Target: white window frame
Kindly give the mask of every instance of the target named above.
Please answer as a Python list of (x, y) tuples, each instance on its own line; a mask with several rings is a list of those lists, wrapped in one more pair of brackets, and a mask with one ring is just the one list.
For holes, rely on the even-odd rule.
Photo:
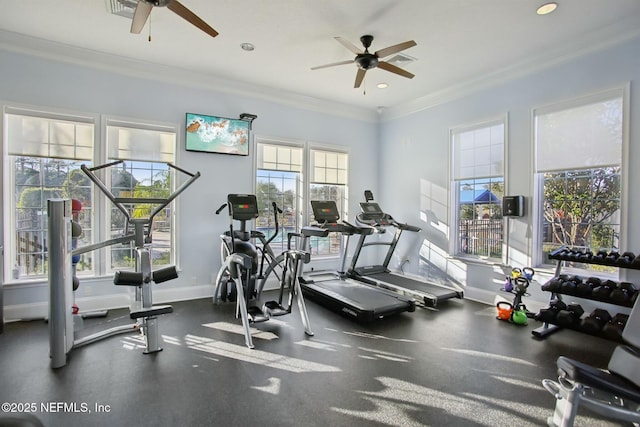
[[(544, 197), (543, 191), (544, 179), (543, 174), (538, 172), (536, 161), (536, 115), (561, 111), (591, 104), (616, 97), (622, 97), (622, 141), (620, 165), (620, 232), (619, 241), (621, 249), (626, 250), (628, 239), (628, 176), (629, 124), (630, 110), (629, 106), (630, 92), (630, 82), (626, 84), (587, 95), (534, 108), (531, 111), (531, 134), (533, 186), (533, 223), (538, 232), (533, 234), (532, 245), (532, 265), (549, 268), (553, 267), (543, 256), (542, 226), (544, 218), (542, 209)], [(618, 272), (612, 275), (617, 276), (622, 272)]]
[[(343, 212), (340, 212), (341, 219), (348, 220), (349, 190), (348, 180), (351, 163), (349, 150), (345, 150), (345, 148), (327, 144), (310, 141), (255, 135), (253, 140), (254, 148), (254, 152), (258, 153), (258, 144), (263, 144), (287, 146), (298, 148), (303, 150), (303, 159), (301, 183), (302, 189), (301, 195), (302, 199), (302, 206), (299, 206), (299, 222), (300, 226), (309, 224), (311, 215), (310, 198), (311, 173), (310, 172), (311, 158), (310, 158), (312, 150), (331, 152), (347, 155), (347, 182), (344, 186), (345, 190), (345, 196), (343, 206)], [(254, 159), (253, 188), (254, 194), (257, 190), (257, 185), (258, 158), (257, 154)], [(312, 261), (325, 260), (330, 260), (338, 258), (339, 254), (332, 254), (312, 257)]]
[[(449, 253), (456, 258), (469, 259), (477, 261), (498, 262), (505, 263), (508, 255), (509, 238), (505, 224), (506, 221), (503, 216), (502, 225), (502, 252), (500, 257), (492, 257), (477, 255), (463, 253), (460, 247), (459, 224), (460, 219), (459, 216), (460, 204), (458, 187), (460, 181), (467, 179), (472, 179), (497, 178), (502, 177), (504, 194), (508, 194), (508, 184), (507, 180), (508, 172), (508, 166), (506, 160), (508, 157), (508, 115), (506, 114), (496, 117), (490, 118), (471, 124), (456, 126), (449, 129), (449, 144), (450, 192), (450, 219), (451, 229), (449, 243)], [(461, 178), (457, 176), (456, 167), (456, 137), (464, 133), (485, 129), (488, 129), (502, 125), (502, 174), (487, 173), (470, 178)]]
[[(2, 154), (3, 164), (11, 167), (3, 167), (2, 210), (2, 234), (4, 251), (3, 260), (3, 283), (8, 284), (18, 284), (40, 282), (47, 281), (47, 274), (23, 277), (13, 264), (16, 255), (15, 251), (16, 247), (16, 219), (14, 210), (4, 208), (12, 206), (12, 202), (7, 200), (8, 197), (15, 197), (15, 182), (13, 178), (14, 162), (6, 162), (9, 158), (9, 130), (6, 116), (10, 114), (31, 116), (37, 119), (51, 120), (59, 120), (91, 124), (93, 128), (93, 153), (95, 157), (96, 148), (99, 144), (100, 120), (100, 115), (83, 112), (73, 111), (59, 108), (45, 107), (9, 102), (2, 102)], [(92, 266), (94, 271), (89, 274), (95, 274), (96, 262), (94, 257)], [(82, 158), (75, 161), (83, 162)]]
[[(100, 162), (95, 164), (102, 164), (121, 159), (114, 151), (114, 147), (110, 146), (109, 137), (109, 127), (129, 128), (134, 131), (139, 130), (174, 134), (172, 153), (167, 152), (168, 147), (164, 147), (163, 151), (156, 150), (148, 144), (143, 152), (133, 153), (130, 149), (123, 152), (131, 152), (130, 156), (135, 159), (122, 159), (126, 162), (130, 160), (146, 162), (167, 163), (176, 163), (180, 127), (174, 123), (159, 122), (140, 119), (126, 118), (108, 115), (103, 115), (101, 121)], [(98, 209), (94, 210), (94, 216), (98, 215), (96, 223), (102, 225), (97, 228), (98, 236), (92, 236), (100, 241), (111, 239), (111, 214), (113, 205), (101, 191), (94, 187), (93, 196), (93, 203)], [(176, 219), (177, 204), (171, 206), (171, 227), (170, 236), (171, 256), (168, 265), (178, 265), (178, 259), (176, 239), (178, 226)], [(111, 268), (111, 252), (112, 246), (107, 246), (100, 257), (100, 275), (111, 275), (122, 267)], [(177, 187), (175, 171), (169, 170), (172, 176), (170, 192), (174, 191)], [(105, 184), (110, 188), (110, 173), (103, 177)]]
[[(163, 123), (146, 120), (126, 118), (60, 109), (7, 102), (1, 102), (2, 109), (3, 161), (8, 158), (8, 139), (6, 114), (32, 115), (36, 118), (66, 120), (93, 124), (93, 147), (90, 159), (77, 161), (97, 165), (106, 163), (109, 157), (107, 143), (107, 125), (116, 123), (120, 125), (125, 124), (133, 128), (148, 130), (169, 131), (175, 135), (173, 143), (173, 159), (169, 163), (175, 163), (179, 153), (180, 126), (174, 123)], [(3, 208), (12, 204), (7, 202), (7, 197), (14, 197), (15, 183), (12, 178), (13, 174), (12, 169), (3, 167), (2, 228), (3, 243), (7, 256), (3, 256), (3, 278), (5, 284), (10, 283), (21, 284), (47, 281), (47, 277), (34, 276), (25, 278), (13, 279), (13, 264), (15, 243), (15, 214)], [(86, 244), (111, 239), (109, 213), (111, 202), (92, 185), (93, 211), (91, 221), (92, 235), (84, 238)], [(111, 274), (109, 249), (101, 250), (92, 252), (92, 271), (83, 273), (83, 277), (100, 277)], [(172, 207), (171, 236), (171, 264), (177, 263), (179, 256), (176, 238), (178, 231), (178, 224), (176, 220), (178, 205)], [(177, 183), (173, 178), (171, 191), (175, 190)], [(167, 163), (167, 159), (152, 160)]]

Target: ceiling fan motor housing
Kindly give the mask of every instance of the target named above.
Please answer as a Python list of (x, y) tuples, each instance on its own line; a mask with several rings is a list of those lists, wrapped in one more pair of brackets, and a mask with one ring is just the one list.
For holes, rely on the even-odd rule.
[(368, 70), (377, 67), (378, 63), (378, 59), (374, 54), (368, 53), (364, 53), (356, 56), (355, 61), (358, 67), (364, 70)]
[(154, 6), (159, 7), (164, 7), (168, 5), (173, 0), (147, 0), (148, 3), (152, 3)]

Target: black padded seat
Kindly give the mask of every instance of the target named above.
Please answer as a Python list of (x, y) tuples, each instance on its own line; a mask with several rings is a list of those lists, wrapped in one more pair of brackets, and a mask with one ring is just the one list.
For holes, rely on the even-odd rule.
[(558, 369), (566, 373), (567, 378), (585, 385), (589, 387), (605, 390), (618, 396), (627, 399), (640, 403), (640, 389), (633, 383), (618, 375), (591, 366), (563, 356), (560, 356), (557, 361)]

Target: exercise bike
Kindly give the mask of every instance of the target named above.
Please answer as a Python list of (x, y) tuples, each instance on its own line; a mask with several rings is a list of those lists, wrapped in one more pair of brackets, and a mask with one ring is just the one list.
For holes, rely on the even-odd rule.
[[(213, 299), (214, 305), (226, 301), (236, 302), (236, 316), (242, 319), (247, 347), (254, 348), (250, 331), (250, 324), (267, 321), (271, 318), (292, 313), (293, 299), (296, 298), (305, 331), (308, 336), (313, 336), (299, 281), (304, 263), (310, 262), (310, 252), (294, 247), (294, 239), (305, 238), (301, 233), (287, 233), (287, 250), (276, 258), (269, 244), (276, 237), (278, 229), (277, 213), (281, 212), (274, 202), (273, 210), (276, 221), (276, 231), (268, 240), (262, 232), (255, 230), (247, 231), (247, 222), (259, 217), (256, 195), (242, 194), (229, 194), (226, 202), (216, 211), (216, 215), (228, 208), (229, 215), (229, 230), (221, 235), (221, 247), (222, 265), (216, 277)], [(264, 278), (262, 274), (265, 262), (269, 264), (269, 272), (273, 271), (276, 265), (281, 270), (279, 279), (280, 283), (278, 299), (259, 304)], [(233, 222), (240, 221), (240, 229), (234, 229)], [(259, 240), (262, 246), (255, 246), (255, 240)], [(286, 291), (289, 297), (284, 301)]]

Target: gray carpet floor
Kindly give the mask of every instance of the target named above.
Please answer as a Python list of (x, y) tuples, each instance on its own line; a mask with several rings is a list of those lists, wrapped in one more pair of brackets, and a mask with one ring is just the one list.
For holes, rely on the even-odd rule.
[[(555, 360), (562, 354), (604, 368), (616, 343), (574, 331), (562, 330), (542, 340), (534, 338), (530, 331), (541, 324), (531, 319), (528, 326), (518, 326), (496, 319), (496, 308), (468, 300), (452, 300), (439, 304), (438, 310), (422, 309), (367, 324), (358, 324), (307, 300), (314, 337), (306, 337), (297, 312), (255, 325), (253, 351), (245, 347), (239, 318), (235, 320), (233, 304), (213, 305), (209, 299), (173, 303), (175, 312), (159, 318), (164, 350), (153, 355), (142, 355), (142, 343), (135, 334), (115, 336), (69, 352), (67, 366), (54, 370), (50, 368), (48, 326), (44, 321), (7, 323), (0, 337), (0, 402), (11, 402), (32, 409), (45, 426), (324, 426), (543, 426), (553, 411), (554, 398), (540, 386), (543, 378), (556, 378)], [(112, 310), (107, 317), (85, 320), (85, 334), (129, 322), (127, 310)], [(582, 426), (616, 426), (583, 409), (576, 424)]]

